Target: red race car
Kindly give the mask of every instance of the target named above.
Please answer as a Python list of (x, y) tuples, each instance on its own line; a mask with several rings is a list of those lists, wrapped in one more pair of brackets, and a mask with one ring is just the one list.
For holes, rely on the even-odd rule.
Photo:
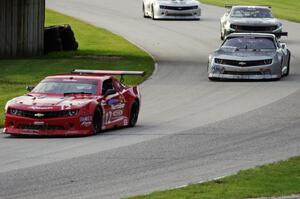
[[(127, 126), (132, 127), (136, 125), (138, 118), (140, 107), (140, 93), (137, 87), (127, 87), (122, 84), (124, 75), (144, 75), (144, 72), (136, 71), (112, 71), (90, 70), (75, 70), (69, 74), (49, 76), (42, 81), (35, 87), (27, 87), (29, 93), (23, 96), (12, 99), (6, 104), (5, 111), (5, 124), (4, 133), (14, 135), (29, 135), (62, 136), (89, 135), (98, 133), (103, 130)], [(112, 75), (121, 75), (121, 80), (119, 81)]]

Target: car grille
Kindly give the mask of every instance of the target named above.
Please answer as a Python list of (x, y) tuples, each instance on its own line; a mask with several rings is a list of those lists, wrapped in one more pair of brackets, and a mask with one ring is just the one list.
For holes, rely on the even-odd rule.
[(232, 75), (262, 75), (262, 73), (257, 71), (224, 71), (223, 74)]
[(166, 15), (170, 16), (174, 16), (177, 17), (175, 16), (184, 17), (193, 16), (193, 14), (185, 13), (169, 13)]
[(231, 28), (236, 30), (237, 31), (248, 31), (253, 32), (251, 31), (256, 32), (268, 32), (272, 31), (271, 32), (277, 29), (277, 26), (252, 26), (236, 25), (231, 25)]
[(56, 125), (39, 125), (25, 124), (27, 125), (23, 124), (25, 125), (19, 125), (18, 128), (21, 129), (36, 130), (63, 130), (66, 129), (62, 126)]
[[(16, 110), (16, 115), (23, 117), (31, 118), (35, 119), (39, 119), (56, 118), (63, 117), (67, 116), (67, 111), (61, 111), (45, 112), (28, 111), (18, 109), (14, 109), (15, 112)], [(9, 112), (13, 111), (11, 110), (7, 111)]]
[(249, 61), (230, 60), (224, 59), (215, 59), (215, 62), (218, 64), (229, 65), (233, 66), (246, 67), (257, 66), (268, 65), (272, 64), (272, 59), (259, 60)]
[(197, 9), (198, 9), (198, 6), (160, 6), (161, 9), (171, 10), (182, 11)]

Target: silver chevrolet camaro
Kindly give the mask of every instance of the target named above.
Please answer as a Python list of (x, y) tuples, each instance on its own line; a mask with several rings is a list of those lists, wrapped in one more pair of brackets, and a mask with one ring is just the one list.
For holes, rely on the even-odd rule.
[(150, 17), (155, 20), (156, 19), (200, 19), (201, 13), (200, 3), (196, 0), (143, 0), (143, 14), (145, 18)]
[(213, 54), (209, 56), (208, 67), (208, 77), (210, 80), (227, 79), (239, 79), (260, 80), (264, 79), (277, 80), (284, 76), (288, 76), (290, 72), (290, 62), (291, 54), (285, 43), (281, 43), (274, 34), (260, 33), (232, 33), (227, 37), (219, 49), (215, 50)]
[(228, 35), (235, 32), (269, 32), (278, 33), (282, 32), (282, 23), (277, 19), (273, 17), (271, 7), (269, 6), (233, 6), (227, 5), (228, 11), (221, 17), (220, 21), (220, 25), (221, 39), (223, 40)]

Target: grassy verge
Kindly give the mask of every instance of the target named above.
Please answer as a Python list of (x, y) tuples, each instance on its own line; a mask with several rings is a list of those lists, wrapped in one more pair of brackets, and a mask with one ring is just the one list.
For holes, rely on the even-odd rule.
[(126, 78), (126, 84), (137, 84), (143, 81), (152, 74), (154, 67), (154, 62), (147, 54), (124, 39), (105, 30), (100, 28), (98, 28), (75, 19), (49, 10), (46, 10), (46, 25), (67, 24), (71, 24), (72, 27), (75, 33), (76, 38), (79, 43), (79, 50), (75, 52), (51, 53), (49, 55), (27, 59), (20, 59), (0, 60), (0, 68), (1, 72), (0, 81), (0, 127), (3, 126), (4, 110), (5, 102), (14, 97), (26, 93), (25, 89), (26, 85), (34, 85), (46, 76), (50, 74), (54, 74), (68, 72), (75, 68), (92, 69), (140, 70), (146, 71), (146, 77), (130, 77)]
[(271, 5), (275, 16), (280, 18), (296, 22), (300, 22), (300, 1), (298, 0), (199, 0), (203, 3), (211, 4), (220, 6), (224, 6), (224, 4), (233, 4), (252, 5)]
[(200, 184), (191, 185), (183, 188), (160, 192), (156, 192), (149, 195), (134, 197), (131, 199), (238, 199), (259, 197), (280, 196), (300, 193), (300, 156), (289, 160), (263, 166), (248, 170), (242, 171), (235, 175), (218, 180)]

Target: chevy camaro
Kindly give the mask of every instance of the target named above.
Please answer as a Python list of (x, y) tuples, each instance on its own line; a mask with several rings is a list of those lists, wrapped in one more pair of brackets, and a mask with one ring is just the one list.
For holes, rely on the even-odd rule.
[(271, 7), (269, 6), (233, 6), (227, 5), (228, 11), (224, 14), (220, 20), (221, 39), (224, 40), (226, 36), (232, 33), (237, 32), (258, 32), (260, 33), (265, 32), (269, 32), (278, 33), (282, 32), (282, 23), (277, 19), (273, 17)]
[(276, 80), (289, 75), (290, 71), (290, 62), (291, 54), (286, 44), (279, 41), (274, 34), (258, 33), (232, 33), (227, 37), (219, 49), (216, 50), (213, 54), (209, 56), (208, 67), (208, 77), (210, 80), (223, 79), (249, 79), (256, 80), (263, 79)]
[(5, 111), (5, 120), (4, 133), (14, 135), (34, 135), (57, 136), (65, 136), (88, 135), (99, 133), (103, 130), (127, 126), (132, 127), (136, 125), (138, 118), (141, 103), (140, 93), (137, 87), (129, 87), (125, 86), (112, 75), (121, 75), (122, 79), (124, 75), (144, 75), (144, 72), (136, 71), (112, 71), (74, 70), (72, 73), (68, 74), (50, 76), (41, 81), (36, 87), (28, 87), (29, 93), (11, 100), (6, 104)]
[(143, 0), (143, 13), (144, 17), (150, 17), (155, 20), (156, 19), (200, 19), (201, 13), (200, 3), (196, 0)]

